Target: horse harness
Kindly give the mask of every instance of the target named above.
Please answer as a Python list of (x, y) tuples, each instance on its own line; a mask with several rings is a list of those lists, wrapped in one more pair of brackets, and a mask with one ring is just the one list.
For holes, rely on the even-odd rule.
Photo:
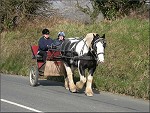
[[(97, 54), (94, 54), (97, 53), (96, 50), (97, 46), (96, 48), (96, 44), (100, 41), (105, 47), (105, 40), (102, 38), (98, 38), (97, 41), (96, 39), (92, 45), (92, 51), (90, 47), (89, 50), (89, 51), (92, 56), (86, 55), (78, 56), (77, 52), (75, 52), (76, 47), (79, 42), (82, 41), (84, 42), (84, 46), (83, 44), (80, 54), (83, 54), (84, 47), (86, 46), (88, 47), (86, 43), (87, 42), (82, 39), (78, 40), (79, 39), (74, 39), (78, 41), (75, 41), (71, 43), (71, 42), (70, 40), (66, 40), (62, 43), (61, 47), (62, 57), (68, 59), (68, 58), (74, 60), (72, 61), (77, 60), (97, 60), (98, 55), (100, 54), (104, 54), (104, 52), (101, 52)], [(95, 50), (95, 53), (94, 52)]]

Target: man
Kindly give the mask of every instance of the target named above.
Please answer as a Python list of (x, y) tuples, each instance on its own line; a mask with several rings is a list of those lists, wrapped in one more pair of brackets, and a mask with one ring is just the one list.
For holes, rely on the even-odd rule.
[(47, 61), (46, 60), (47, 55), (48, 47), (50, 47), (53, 42), (53, 41), (49, 36), (50, 33), (48, 29), (43, 29), (42, 34), (44, 35), (39, 39), (38, 46), (39, 44), (38, 55), (41, 55), (43, 57), (43, 61)]

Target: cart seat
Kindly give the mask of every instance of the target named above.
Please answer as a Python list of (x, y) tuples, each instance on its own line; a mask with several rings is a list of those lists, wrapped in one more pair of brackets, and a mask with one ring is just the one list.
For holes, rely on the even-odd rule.
[(37, 59), (37, 61), (43, 61), (43, 57), (42, 56), (37, 54), (38, 50), (38, 46), (37, 45), (33, 45), (32, 47), (31, 45), (32, 55), (32, 59)]

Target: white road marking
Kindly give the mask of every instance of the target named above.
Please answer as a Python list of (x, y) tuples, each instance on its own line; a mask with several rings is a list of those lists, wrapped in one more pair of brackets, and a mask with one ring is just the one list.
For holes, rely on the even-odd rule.
[(1, 99), (1, 101), (11, 104), (21, 107), (27, 109), (31, 111), (38, 112), (43, 112), (38, 110), (37, 110), (33, 108), (28, 107), (17, 103), (13, 102), (3, 99)]

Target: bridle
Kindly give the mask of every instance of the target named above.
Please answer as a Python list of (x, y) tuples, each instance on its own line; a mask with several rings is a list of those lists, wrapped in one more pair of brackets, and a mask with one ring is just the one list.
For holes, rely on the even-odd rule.
[[(92, 45), (92, 51), (91, 52), (95, 58), (97, 60), (99, 54), (104, 54), (104, 52), (99, 52), (99, 53), (97, 53), (97, 48), (96, 45), (98, 42), (101, 42), (103, 45), (104, 48), (106, 47), (106, 40), (104, 38), (98, 38), (97, 40), (94, 41)], [(92, 52), (92, 51), (94, 51)], [(93, 53), (93, 52), (95, 52)], [(94, 54), (96, 54), (94, 55)]]

